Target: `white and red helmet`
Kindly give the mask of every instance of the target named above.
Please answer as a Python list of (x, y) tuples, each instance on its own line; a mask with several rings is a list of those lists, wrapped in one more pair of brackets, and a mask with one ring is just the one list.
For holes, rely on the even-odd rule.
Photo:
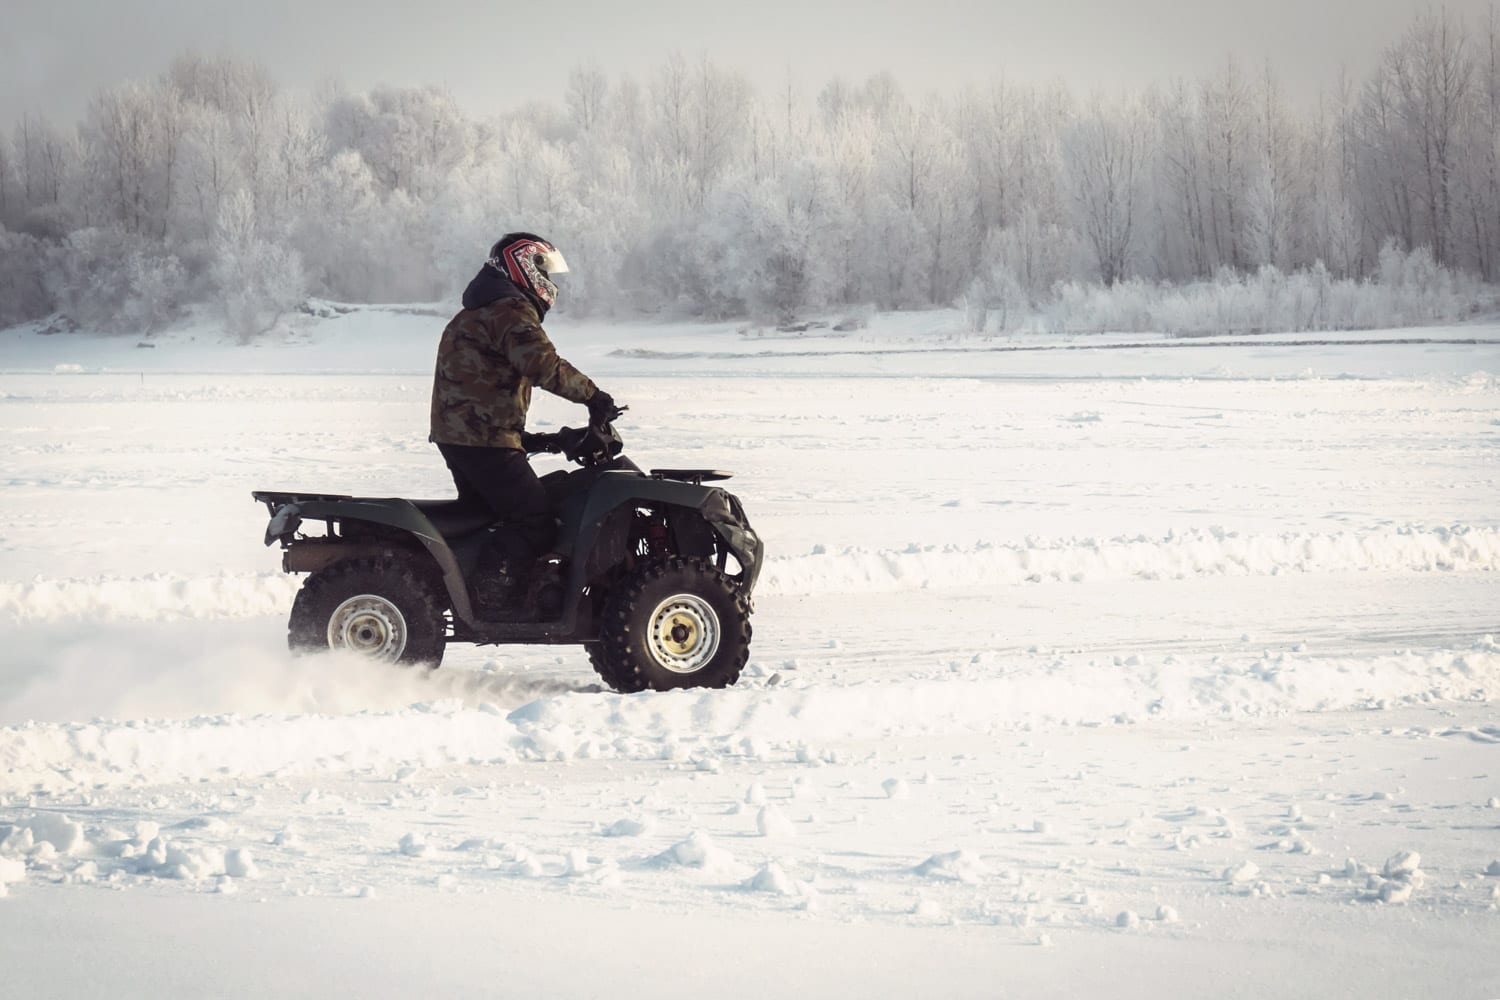
[(518, 287), (532, 295), (547, 309), (556, 304), (558, 289), (550, 276), (568, 272), (568, 267), (562, 255), (554, 245), (538, 236), (528, 233), (511, 233), (503, 237), (491, 249), (488, 265), (511, 279)]

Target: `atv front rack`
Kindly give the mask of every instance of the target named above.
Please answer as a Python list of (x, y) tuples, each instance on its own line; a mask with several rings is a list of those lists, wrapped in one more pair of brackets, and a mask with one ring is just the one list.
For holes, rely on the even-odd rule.
[(705, 482), (713, 482), (726, 480), (732, 478), (733, 473), (718, 470), (696, 469), (651, 469), (649, 475), (654, 478), (686, 482), (696, 485), (701, 485)]

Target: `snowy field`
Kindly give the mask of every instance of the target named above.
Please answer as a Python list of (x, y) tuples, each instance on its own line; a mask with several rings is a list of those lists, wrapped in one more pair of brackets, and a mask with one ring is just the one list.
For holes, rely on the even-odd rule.
[[(964, 340), (952, 314), (890, 317), (857, 334), (745, 337), (730, 326), (555, 325), (561, 350), (631, 408), (621, 430), (640, 465), (725, 467), (768, 547), (749, 669), (734, 690), (621, 696), (600, 692), (581, 650), (456, 647), (433, 675), (284, 652), (285, 620), (298, 580), (280, 574), (252, 488), (441, 497), (452, 487), (426, 436), (429, 370), (441, 317), (370, 309), (312, 324), (287, 344), (238, 348), (180, 334), (157, 345), (0, 332), (0, 902), (0, 995), (270, 995), (761, 996), (788, 989), (815, 996), (1500, 996), (1500, 325), (1221, 343), (1146, 337)], [(548, 398), (533, 413), (542, 428), (580, 419), (582, 410)]]

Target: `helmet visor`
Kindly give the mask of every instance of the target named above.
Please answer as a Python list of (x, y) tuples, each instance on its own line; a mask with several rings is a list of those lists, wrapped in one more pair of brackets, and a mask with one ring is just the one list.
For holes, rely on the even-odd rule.
[(561, 252), (554, 248), (537, 255), (535, 262), (538, 268), (548, 275), (560, 274), (569, 272), (569, 268)]

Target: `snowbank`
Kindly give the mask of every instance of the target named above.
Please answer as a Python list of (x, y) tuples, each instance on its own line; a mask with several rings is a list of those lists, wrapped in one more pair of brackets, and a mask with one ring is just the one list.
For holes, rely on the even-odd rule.
[(762, 583), (768, 592), (788, 594), (888, 592), (914, 589), (989, 586), (1035, 582), (1087, 582), (1128, 579), (1177, 579), (1205, 576), (1241, 576), (1358, 571), (1493, 571), (1500, 568), (1500, 529), (1410, 527), (1385, 531), (1263, 535), (1195, 529), (1163, 538), (1133, 538), (1049, 540), (1029, 539), (1022, 543), (981, 543), (971, 547), (911, 547), (901, 550), (847, 550), (770, 559)]
[[(1500, 528), (1411, 526), (1380, 531), (1262, 535), (1197, 529), (1161, 538), (1133, 537), (1065, 539), (1028, 539), (1022, 542), (983, 542), (970, 546), (909, 546), (903, 549), (819, 549), (802, 556), (771, 555), (763, 571), (759, 592), (772, 595), (848, 594), (997, 586), (1047, 582), (1075, 583), (1120, 580), (1349, 572), (1493, 572), (1500, 568)], [(70, 621), (160, 621), (278, 616), (287, 612), (302, 578), (276, 573), (191, 577), (162, 574), (136, 578), (52, 579), (0, 583), (0, 618), (19, 623)]]

